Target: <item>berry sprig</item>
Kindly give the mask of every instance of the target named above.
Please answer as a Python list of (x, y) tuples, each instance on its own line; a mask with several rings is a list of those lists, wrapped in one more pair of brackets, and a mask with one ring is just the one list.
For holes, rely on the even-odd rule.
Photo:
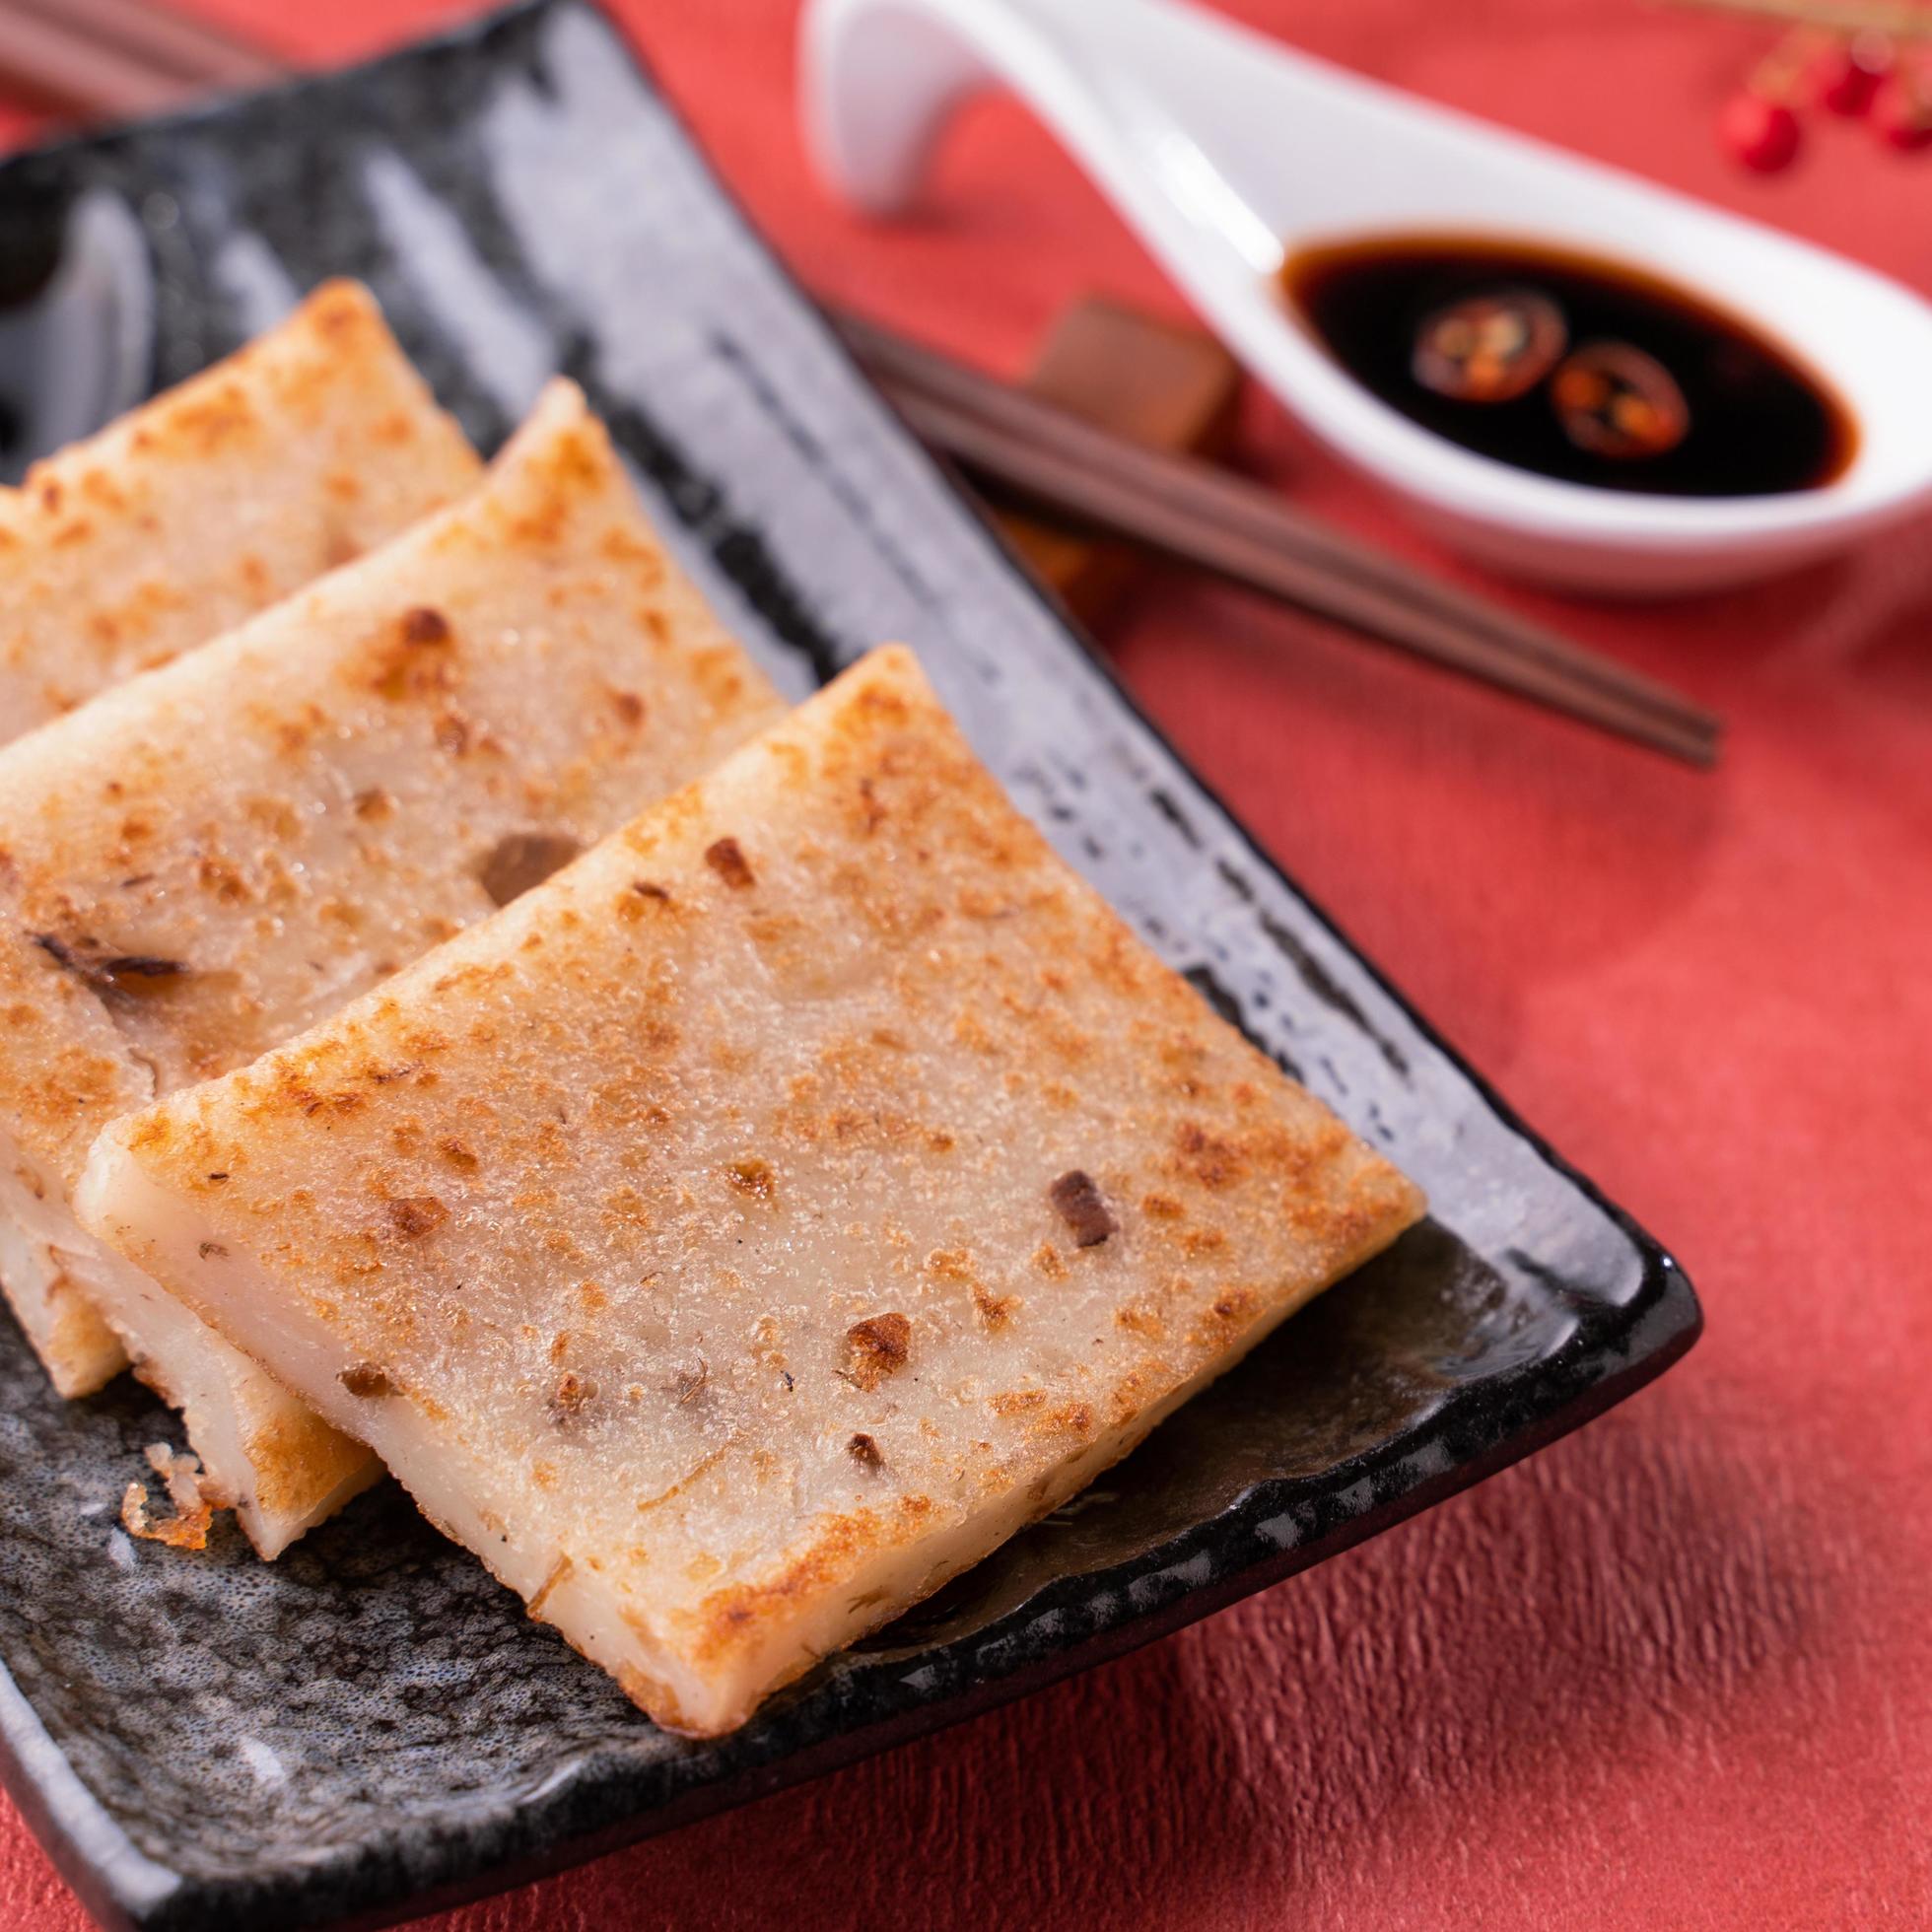
[(1805, 113), (1812, 108), (1845, 118), (1864, 118), (1878, 142), (1900, 153), (1932, 148), (1932, 6), (1893, 0), (1678, 0), (1679, 4), (1792, 23), (1719, 113), (1716, 134), (1724, 151), (1746, 168), (1767, 174), (1781, 172), (1798, 159), (1805, 142)]

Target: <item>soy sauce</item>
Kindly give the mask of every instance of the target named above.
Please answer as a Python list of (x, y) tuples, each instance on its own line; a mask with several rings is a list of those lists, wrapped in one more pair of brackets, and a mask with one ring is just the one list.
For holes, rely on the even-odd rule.
[[(1815, 489), (1842, 473), (1856, 448), (1856, 428), (1842, 404), (1791, 355), (1753, 327), (1682, 288), (1606, 260), (1496, 241), (1433, 237), (1371, 240), (1297, 253), (1281, 272), (1286, 295), (1331, 356), (1368, 390), (1419, 425), (1479, 453), (1547, 476), (1607, 489), (1704, 498), (1760, 496)], [(1427, 386), (1416, 370), (1441, 380), (1427, 354), (1430, 329), (1441, 338), (1443, 318), (1489, 314), (1496, 301), (1539, 315), (1552, 304), (1563, 319), (1562, 362), (1520, 392), (1484, 401)], [(1648, 371), (1676, 440), (1652, 449), (1590, 430), (1572, 405), (1606, 365), (1616, 373)], [(1624, 397), (1642, 423), (1658, 416)]]

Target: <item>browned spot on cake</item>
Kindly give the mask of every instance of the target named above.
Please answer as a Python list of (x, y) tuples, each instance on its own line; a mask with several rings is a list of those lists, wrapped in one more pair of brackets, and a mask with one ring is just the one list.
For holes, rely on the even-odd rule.
[(339, 348), (342, 339), (358, 332), (370, 316), (361, 289), (345, 284), (331, 284), (320, 290), (309, 305), (308, 313), (319, 333), (336, 340)]
[(725, 1172), (727, 1180), (734, 1190), (757, 1199), (768, 1201), (774, 1198), (776, 1190), (775, 1176), (769, 1164), (762, 1159), (751, 1158), (726, 1164)]
[(1149, 1193), (1142, 1197), (1139, 1205), (1142, 1212), (1150, 1218), (1168, 1220), (1183, 1218), (1187, 1212), (1184, 1205), (1170, 1197), (1156, 1193)]
[(996, 1296), (981, 1283), (974, 1282), (971, 1292), (976, 1314), (987, 1329), (996, 1332), (1005, 1327), (1013, 1318), (1022, 1304), (1016, 1296)]
[[(209, 856), (203, 859), (197, 867), (197, 880), (203, 890), (209, 893), (221, 903), (230, 905), (245, 903), (252, 895), (246, 880), (234, 862)], [(341, 907), (342, 901), (323, 901), (323, 907)], [(354, 924), (353, 918), (342, 923)]]
[(1086, 1438), (1093, 1434), (1095, 1426), (1095, 1414), (1090, 1405), (1083, 1401), (1073, 1400), (1055, 1408), (1042, 1421), (1041, 1431)]
[(367, 1096), (352, 1091), (342, 1090), (324, 1093), (306, 1086), (297, 1080), (290, 1080), (286, 1087), (287, 1101), (307, 1118), (325, 1113), (341, 1116), (348, 1116), (360, 1110), (367, 1103)]
[(1235, 1286), (1222, 1289), (1208, 1310), (1201, 1315), (1196, 1324), (1195, 1338), (1202, 1346), (1217, 1347), (1224, 1346), (1228, 1338), (1248, 1326), (1260, 1311), (1262, 1298), (1251, 1288)]
[(1217, 1190), (1229, 1185), (1240, 1177), (1244, 1165), (1239, 1150), (1229, 1141), (1210, 1135), (1196, 1123), (1188, 1122), (1176, 1129), (1175, 1143), (1183, 1170), (1210, 1190)]
[(655, 881), (640, 878), (631, 882), (618, 899), (616, 909), (619, 917), (626, 922), (635, 922), (645, 917), (648, 912), (670, 904), (671, 894), (661, 885)]
[(448, 1218), (448, 1208), (434, 1196), (411, 1196), (392, 1199), (385, 1204), (390, 1222), (399, 1234), (407, 1238), (419, 1238), (432, 1232)]
[(847, 1332), (847, 1377), (862, 1391), (870, 1392), (908, 1361), (912, 1327), (904, 1313), (890, 1312), (857, 1322)]
[(1033, 1266), (1049, 1279), (1058, 1281), (1066, 1278), (1068, 1274), (1067, 1263), (1053, 1243), (1049, 1241), (1041, 1244), (1032, 1257)]
[(755, 883), (754, 874), (740, 847), (734, 838), (726, 837), (716, 841), (706, 849), (705, 861), (727, 886), (736, 889), (746, 889)]
[(421, 607), (404, 612), (372, 660), (370, 684), (380, 696), (393, 701), (446, 691), (455, 682), (454, 653), (452, 632), (447, 620), (437, 610)]
[(446, 617), (438, 610), (425, 606), (419, 606), (406, 611), (401, 622), (401, 632), (404, 642), (412, 646), (432, 646), (448, 642), (452, 632)]
[(585, 1411), (596, 1398), (599, 1388), (593, 1379), (568, 1371), (560, 1380), (550, 1397), (547, 1405), (552, 1420), (560, 1427), (567, 1426), (581, 1418)]
[(438, 1141), (438, 1149), (449, 1163), (460, 1172), (475, 1172), (480, 1163), (477, 1155), (469, 1145), (459, 1138), (451, 1137)]
[(1000, 1044), (976, 1012), (969, 1008), (963, 1008), (955, 1015), (951, 1029), (952, 1038), (960, 1045), (970, 1051), (990, 1056), (1000, 1053)]
[(1149, 1401), (1153, 1392), (1154, 1379), (1143, 1366), (1133, 1370), (1123, 1377), (1108, 1397), (1108, 1407), (1114, 1425), (1122, 1428), (1133, 1422)]

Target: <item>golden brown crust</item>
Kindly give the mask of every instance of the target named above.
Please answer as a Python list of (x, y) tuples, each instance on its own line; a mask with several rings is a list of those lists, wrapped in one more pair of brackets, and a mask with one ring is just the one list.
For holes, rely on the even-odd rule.
[(337, 1432), (311, 1413), (282, 1409), (249, 1434), (244, 1446), (259, 1509), (272, 1520), (310, 1509), (318, 1495), (327, 1495), (354, 1482), (363, 1471), (368, 1457), (362, 1446)]
[(910, 1357), (912, 1331), (908, 1317), (894, 1310), (857, 1322), (847, 1331), (847, 1376), (856, 1386), (868, 1393), (876, 1389), (883, 1380), (903, 1368)]
[[(301, 1040), (116, 1127), (111, 1139), (277, 1285), (279, 1301), (225, 1308), (209, 1277), (183, 1280), (214, 1318), (299, 1330), (314, 1359), (381, 1362), (411, 1406), (380, 1446), (405, 1483), (430, 1486), (454, 1462), (530, 1543), (532, 1592), (562, 1553), (577, 1566), (544, 1610), (662, 1718), (712, 1729), (826, 1646), (885, 1618), (1128, 1446), (1178, 1393), (1214, 1373), (1301, 1301), (1394, 1237), (1420, 1209), (1416, 1190), (1209, 1011), (1056, 857), (973, 757), (905, 652), (884, 651), (720, 767), (470, 932)], [(586, 1631), (592, 1577), (630, 1619), (632, 1652)], [(449, 1210), (412, 1239), (397, 1239), (393, 1204), (428, 1196)]]
[(734, 1651), (761, 1643), (766, 1625), (838, 1584), (869, 1556), (910, 1544), (928, 1531), (935, 1511), (930, 1498), (904, 1495), (885, 1507), (865, 1507), (822, 1520), (806, 1532), (801, 1547), (775, 1572), (757, 1583), (735, 1584), (710, 1594), (698, 1608), (688, 1656), (699, 1669), (716, 1667)]

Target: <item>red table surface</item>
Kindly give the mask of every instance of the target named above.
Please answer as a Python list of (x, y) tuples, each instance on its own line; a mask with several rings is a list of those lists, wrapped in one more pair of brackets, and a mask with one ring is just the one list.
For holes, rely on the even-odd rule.
[[(1105, 639), (1129, 684), (1266, 845), (1552, 1139), (1676, 1249), (1703, 1296), (1710, 1329), (1686, 1365), (1586, 1431), (1397, 1531), (1125, 1660), (830, 1778), (432, 1922), (440, 1932), (558, 1932), (585, 1927), (831, 1925), (1768, 1927), (1932, 1924), (1932, 547), (1925, 525), (1761, 589), (1657, 607), (1590, 607), (1495, 586), (1499, 594), (1718, 707), (1732, 726), (1719, 773), (1700, 777), (1177, 574), (1152, 582)], [(973, 108), (947, 150), (928, 222), (868, 228), (832, 206), (807, 173), (792, 104), (794, 0), (633, 0), (621, 12), (723, 172), (806, 283), (1001, 369), (1014, 369), (1062, 303), (1098, 288), (1178, 312), (1178, 299), (1050, 139), (1007, 101)], [(1859, 125), (1822, 124), (1796, 172), (1760, 182), (1715, 153), (1712, 115), (1764, 36), (1731, 23), (1614, 0), (1239, 0), (1226, 10), (1337, 60), (1774, 222), (1932, 290), (1932, 163), (1883, 155)], [(1439, 571), (1477, 581), (1308, 446), (1259, 397), (1246, 423), (1251, 459), (1292, 496)], [(433, 0), (287, 9), (270, 0), (196, 0), (301, 61), (347, 59), (450, 17)], [(88, 1922), (16, 1816), (0, 1811), (0, 1921), (65, 1930)]]

